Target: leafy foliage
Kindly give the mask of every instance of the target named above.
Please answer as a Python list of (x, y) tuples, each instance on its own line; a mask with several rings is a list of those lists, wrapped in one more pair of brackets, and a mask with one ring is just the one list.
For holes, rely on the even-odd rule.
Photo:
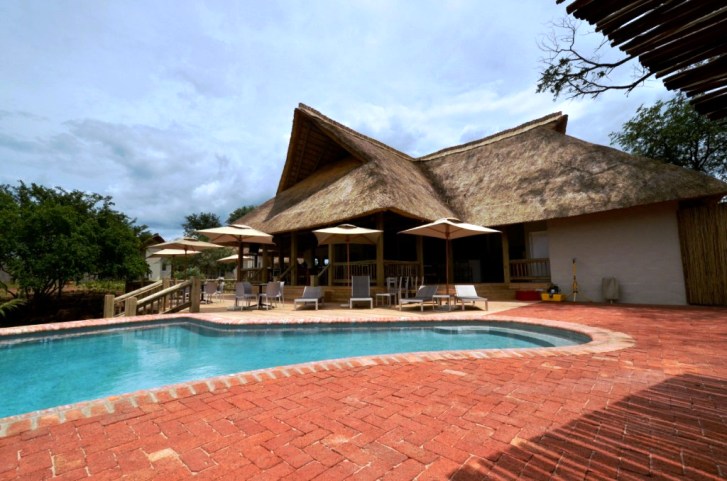
[(67, 282), (87, 277), (132, 279), (146, 274), (147, 266), (140, 248), (139, 233), (145, 230), (145, 226), (135, 226), (133, 221), (123, 214), (112, 209), (111, 198), (77, 191), (68, 192), (60, 188), (53, 189), (33, 184), (29, 186), (21, 182), (17, 187), (6, 185), (0, 186), (0, 230), (4, 233), (0, 240), (0, 267), (11, 275), (23, 292), (41, 297), (55, 293), (60, 294)]
[(0, 301), (0, 318), (5, 318), (9, 312), (13, 310), (18, 308), (26, 303), (26, 299), (17, 298), (6, 301)]
[(696, 112), (684, 94), (680, 94), (668, 101), (659, 101), (651, 107), (640, 106), (634, 117), (623, 125), (623, 131), (610, 134), (611, 142), (619, 145), (625, 150), (633, 154), (645, 156), (702, 172), (727, 180), (727, 124), (714, 122)]
[(222, 226), (219, 216), (210, 212), (202, 212), (198, 214), (191, 214), (185, 217), (185, 221), (182, 225), (185, 236), (197, 238), (203, 238), (195, 232), (198, 230)]
[[(581, 23), (566, 17), (552, 24), (551, 33), (541, 39), (539, 46), (546, 56), (540, 60), (544, 66), (537, 87), (537, 92), (551, 92), (555, 99), (562, 95), (572, 98), (588, 96), (595, 98), (602, 93), (609, 90), (624, 90), (628, 93), (640, 85), (653, 74), (644, 69), (633, 57), (622, 55), (618, 58), (606, 60), (606, 56), (613, 55), (614, 50), (608, 47), (608, 40), (604, 37), (591, 53), (583, 53), (589, 49), (583, 49), (575, 45), (582, 36), (578, 34)], [(634, 69), (626, 81), (617, 82), (611, 77), (614, 73), (623, 71), (625, 66), (630, 66)]]
[(236, 221), (255, 209), (257, 207), (254, 205), (247, 205), (238, 208), (229, 214), (227, 221), (227, 224), (232, 224)]

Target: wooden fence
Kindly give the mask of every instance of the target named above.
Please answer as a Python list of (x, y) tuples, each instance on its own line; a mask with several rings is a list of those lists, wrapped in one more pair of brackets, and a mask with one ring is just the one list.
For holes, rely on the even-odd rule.
[(679, 209), (678, 220), (687, 299), (688, 303), (698, 305), (727, 306), (727, 204), (723, 203), (713, 206), (704, 206)]

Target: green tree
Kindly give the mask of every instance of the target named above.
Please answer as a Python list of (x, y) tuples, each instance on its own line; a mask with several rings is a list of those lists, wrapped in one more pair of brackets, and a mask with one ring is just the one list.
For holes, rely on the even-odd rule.
[(21, 291), (28, 297), (41, 298), (55, 293), (60, 295), (67, 282), (89, 276), (105, 278), (134, 278), (144, 274), (147, 269), (133, 223), (126, 216), (112, 210), (111, 198), (77, 191), (68, 192), (60, 188), (53, 189), (33, 184), (29, 186), (21, 182), (17, 187), (6, 185), (0, 186), (0, 228), (3, 232), (0, 242), (0, 267), (11, 275)]
[(185, 217), (185, 221), (182, 225), (184, 231), (184, 235), (189, 237), (200, 238), (205, 237), (195, 233), (198, 230), (222, 226), (219, 216), (213, 213), (207, 212), (202, 212), (198, 214), (190, 214)]
[(247, 205), (238, 208), (229, 214), (227, 221), (227, 224), (232, 224), (236, 221), (255, 209), (257, 207), (254, 205)]
[(623, 131), (610, 134), (611, 141), (630, 153), (656, 159), (709, 174), (722, 179), (727, 179), (727, 123), (714, 122), (696, 112), (684, 94), (679, 94), (670, 100), (656, 102), (653, 106), (647, 107), (643, 106), (639, 107), (634, 117), (623, 125)]

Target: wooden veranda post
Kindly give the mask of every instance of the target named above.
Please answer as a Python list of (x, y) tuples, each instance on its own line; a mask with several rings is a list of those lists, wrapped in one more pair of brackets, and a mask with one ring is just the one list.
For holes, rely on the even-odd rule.
[(270, 266), (270, 258), (267, 247), (266, 245), (264, 248), (263, 246), (263, 261), (262, 282), (267, 283), (269, 279), (268, 278), (268, 270)]
[(290, 254), (291, 276), (291, 280), (290, 284), (296, 287), (298, 276), (298, 264), (297, 260), (298, 256), (298, 250), (297, 233), (292, 231), (291, 235)]
[(328, 276), (328, 284), (331, 288), (334, 284), (334, 279), (335, 271), (334, 267), (335, 257), (334, 253), (335, 253), (334, 245), (329, 243), (328, 248), (328, 257), (329, 261)]
[(418, 265), (418, 274), (421, 278), (421, 283), (423, 284), (425, 283), (424, 274), (424, 269), (423, 240), (423, 236), (416, 236), (416, 257)]
[(377, 216), (377, 224), (376, 229), (381, 230), (383, 234), (379, 236), (376, 247), (376, 287), (383, 287), (385, 282), (384, 261), (384, 234), (383, 236), (384, 224), (383, 213), (379, 213)]
[(507, 233), (507, 229), (502, 229), (501, 240), (502, 238), (502, 247), (504, 283), (507, 285), (509, 285), (511, 281), (510, 274), (510, 269), (509, 246)]

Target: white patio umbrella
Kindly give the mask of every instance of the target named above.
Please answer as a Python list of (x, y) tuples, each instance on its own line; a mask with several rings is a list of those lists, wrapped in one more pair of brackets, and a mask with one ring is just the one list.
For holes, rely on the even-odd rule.
[(243, 243), (264, 244), (274, 244), (271, 235), (248, 226), (239, 224), (231, 224), (231, 225), (200, 230), (196, 232), (209, 238), (210, 241), (221, 245), (236, 246), (238, 250), (237, 269), (237, 282), (242, 280)]
[(383, 231), (358, 227), (351, 224), (342, 224), (338, 226), (314, 230), (313, 232), (317, 238), (319, 245), (328, 244), (346, 244), (347, 260), (347, 280), (350, 280), (350, 244), (365, 244), (376, 245)]
[(169, 248), (165, 249), (162, 249), (151, 254), (146, 257), (167, 257), (171, 259), (172, 271), (172, 278), (173, 276), (174, 257), (185, 257), (191, 255), (195, 255), (200, 253), (200, 251), (186, 251), (182, 249), (174, 249)]
[(399, 232), (401, 234), (412, 234), (445, 239), (446, 284), (446, 293), (449, 293), (449, 260), (450, 240), (482, 234), (500, 233), (500, 231), (477, 225), (465, 223), (455, 218), (442, 218), (430, 223)]

